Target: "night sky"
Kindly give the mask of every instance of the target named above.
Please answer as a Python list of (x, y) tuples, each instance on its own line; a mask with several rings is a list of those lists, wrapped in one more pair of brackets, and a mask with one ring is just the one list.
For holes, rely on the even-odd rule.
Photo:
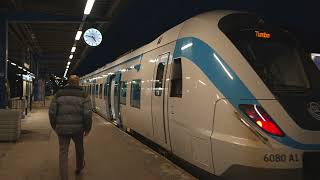
[(122, 54), (132, 49), (136, 49), (150, 42), (167, 30), (195, 15), (212, 10), (235, 10), (246, 11), (256, 13), (261, 16), (274, 25), (284, 28), (295, 34), (302, 45), (307, 51), (314, 52), (320, 52), (320, 16), (319, 5), (314, 1), (294, 1), (272, 0), (267, 1), (255, 0), (129, 0), (127, 6), (120, 11), (119, 15), (114, 20), (109, 29), (103, 35), (103, 42), (97, 47), (89, 53), (88, 57), (84, 59), (76, 71), (77, 74), (82, 75), (91, 72), (108, 63), (113, 61)]

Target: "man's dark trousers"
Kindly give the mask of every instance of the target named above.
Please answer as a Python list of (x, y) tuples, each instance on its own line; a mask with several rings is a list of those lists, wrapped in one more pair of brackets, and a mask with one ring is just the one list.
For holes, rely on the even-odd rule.
[(59, 160), (60, 172), (61, 180), (68, 180), (68, 153), (70, 141), (72, 139), (75, 144), (76, 156), (76, 168), (78, 169), (82, 169), (84, 164), (84, 156), (83, 137), (83, 132), (79, 132), (79, 133), (68, 135), (58, 135), (59, 139), (59, 145), (60, 149), (59, 154)]

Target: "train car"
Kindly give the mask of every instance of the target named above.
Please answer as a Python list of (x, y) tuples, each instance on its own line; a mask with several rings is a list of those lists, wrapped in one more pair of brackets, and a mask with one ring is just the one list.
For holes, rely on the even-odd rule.
[(214, 11), (198, 15), (185, 21), (164, 33), (152, 42), (148, 44), (81, 78), (82, 85), (91, 95), (95, 110), (104, 117), (117, 125), (134, 131), (154, 142), (171, 153), (196, 167), (209, 173), (231, 179), (259, 180), (282, 179), (298, 180), (307, 178), (318, 179), (317, 165), (320, 161), (320, 96), (319, 72), (310, 59), (309, 55), (303, 51), (296, 39), (289, 32), (273, 26), (254, 14), (229, 11)]

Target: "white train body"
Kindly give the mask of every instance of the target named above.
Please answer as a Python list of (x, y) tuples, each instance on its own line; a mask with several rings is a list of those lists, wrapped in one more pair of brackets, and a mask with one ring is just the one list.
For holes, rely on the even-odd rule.
[[(306, 152), (315, 152), (320, 150), (320, 133), (318, 127), (305, 127), (298, 123), (304, 120), (295, 120), (289, 106), (281, 101), (278, 96), (293, 100), (301, 91), (274, 91), (259, 75), (243, 54), (232, 41), (223, 28), (230, 29), (229, 23), (241, 23), (241, 16), (248, 15), (234, 12), (216, 11), (202, 14), (188, 20), (167, 31), (154, 41), (81, 78), (82, 86), (91, 94), (94, 107), (102, 116), (118, 124), (131, 129), (156, 143), (186, 161), (210, 173), (230, 179), (303, 179), (303, 173), (310, 164), (303, 156), (314, 156), (313, 160), (319, 157), (316, 153), (306, 155)], [(309, 103), (304, 106), (303, 113), (308, 110), (313, 126), (319, 125), (316, 115), (320, 114), (319, 95), (307, 97)], [(272, 40), (276, 35), (259, 27), (250, 32), (260, 42)], [(300, 83), (310, 87), (309, 81), (302, 78)], [(287, 69), (290, 76), (291, 66), (287, 65)], [(286, 77), (285, 71), (281, 71), (281, 76)], [(289, 78), (288, 83), (297, 83)], [(267, 51), (269, 46), (263, 46)]]

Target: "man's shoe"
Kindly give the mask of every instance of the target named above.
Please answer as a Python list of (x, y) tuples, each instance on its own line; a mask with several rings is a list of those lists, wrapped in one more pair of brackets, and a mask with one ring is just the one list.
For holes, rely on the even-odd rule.
[(81, 173), (85, 166), (85, 162), (84, 160), (82, 168), (78, 169), (76, 169), (75, 174), (79, 175)]

